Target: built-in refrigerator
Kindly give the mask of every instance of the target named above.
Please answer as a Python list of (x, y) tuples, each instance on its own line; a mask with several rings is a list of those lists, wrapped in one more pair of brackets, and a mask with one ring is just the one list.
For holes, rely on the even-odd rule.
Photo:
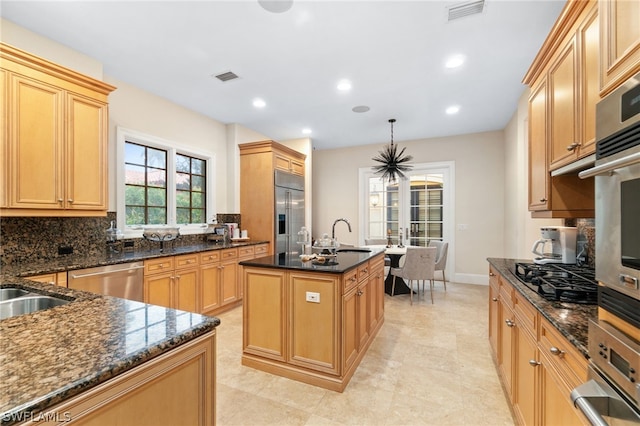
[(304, 185), (304, 177), (279, 170), (275, 170), (275, 255), (294, 254), (300, 254), (302, 247), (297, 241), (297, 234), (304, 225), (305, 218)]

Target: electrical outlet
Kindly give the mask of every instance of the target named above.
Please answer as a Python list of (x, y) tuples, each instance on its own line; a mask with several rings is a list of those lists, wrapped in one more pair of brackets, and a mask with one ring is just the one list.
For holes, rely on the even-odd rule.
[(73, 252), (73, 247), (71, 246), (58, 246), (58, 255), (65, 255), (72, 254)]
[(320, 294), (316, 292), (306, 292), (306, 301), (314, 303), (320, 303)]

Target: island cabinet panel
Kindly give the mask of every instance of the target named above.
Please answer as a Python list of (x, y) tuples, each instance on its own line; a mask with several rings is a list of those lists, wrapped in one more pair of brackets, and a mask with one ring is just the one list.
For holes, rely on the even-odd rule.
[[(320, 276), (291, 272), (288, 280), (290, 299), (290, 325), (291, 333), (289, 337), (289, 360), (292, 364), (319, 370), (338, 375), (340, 362), (339, 345), (340, 300), (341, 296), (336, 275)], [(308, 300), (310, 296), (318, 302)]]
[(348, 369), (357, 359), (359, 351), (359, 345), (360, 341), (357, 327), (358, 315), (358, 298), (357, 294), (358, 289), (354, 287), (343, 296), (342, 305), (343, 337), (343, 370)]
[(270, 359), (286, 361), (286, 354), (287, 323), (286, 316), (286, 274), (282, 271), (259, 268), (252, 268), (244, 267), (244, 273), (245, 297), (243, 305), (243, 346), (245, 354), (251, 354)]
[(114, 378), (58, 405), (46, 412), (59, 414), (51, 417), (48, 421), (34, 421), (25, 424), (50, 425), (59, 424), (60, 420), (65, 421), (67, 414), (76, 425), (204, 425), (214, 425), (216, 421), (215, 410), (215, 385), (216, 381), (215, 366), (216, 337), (213, 331), (200, 337)]

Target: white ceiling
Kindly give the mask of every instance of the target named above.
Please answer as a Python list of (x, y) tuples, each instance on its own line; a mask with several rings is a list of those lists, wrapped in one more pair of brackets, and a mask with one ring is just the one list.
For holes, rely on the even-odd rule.
[[(295, 0), (291, 9), (283, 13), (268, 13), (254, 0), (218, 1), (1, 1), (0, 13), (2, 17), (103, 62), (105, 74), (141, 88), (224, 123), (237, 123), (277, 140), (311, 137), (315, 150), (390, 141), (389, 118), (395, 118), (394, 141), (399, 141), (503, 129), (513, 114), (524, 88), (521, 81), (566, 1), (562, 0), (487, 0), (483, 13), (447, 22), (447, 7), (459, 1), (357, 1)], [(452, 53), (466, 56), (464, 66), (448, 71), (443, 64)], [(240, 78), (223, 84), (211, 75), (233, 70)], [(335, 87), (341, 78), (352, 81), (352, 91), (340, 93)], [(268, 104), (263, 110), (254, 108), (251, 101), (258, 96)], [(446, 107), (459, 104), (461, 112), (452, 116), (445, 114)], [(369, 113), (353, 113), (353, 106), (369, 105)], [(300, 131), (306, 127), (313, 131), (307, 136)]]

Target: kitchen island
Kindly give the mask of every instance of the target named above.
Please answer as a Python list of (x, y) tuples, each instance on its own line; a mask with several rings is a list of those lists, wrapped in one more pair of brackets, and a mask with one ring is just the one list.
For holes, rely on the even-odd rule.
[(298, 256), (269, 256), (241, 262), (243, 269), (243, 365), (302, 382), (340, 392), (345, 388), (384, 321), (384, 254), (383, 250), (351, 251), (338, 253), (335, 259), (328, 257), (324, 264), (314, 260), (304, 261)]
[(215, 424), (215, 328), (221, 323), (217, 318), (35, 282), (4, 274), (0, 288), (15, 287), (71, 301), (65, 305), (0, 320), (0, 424), (9, 425), (33, 422), (49, 424), (74, 420), (81, 424), (88, 422), (103, 424)]

